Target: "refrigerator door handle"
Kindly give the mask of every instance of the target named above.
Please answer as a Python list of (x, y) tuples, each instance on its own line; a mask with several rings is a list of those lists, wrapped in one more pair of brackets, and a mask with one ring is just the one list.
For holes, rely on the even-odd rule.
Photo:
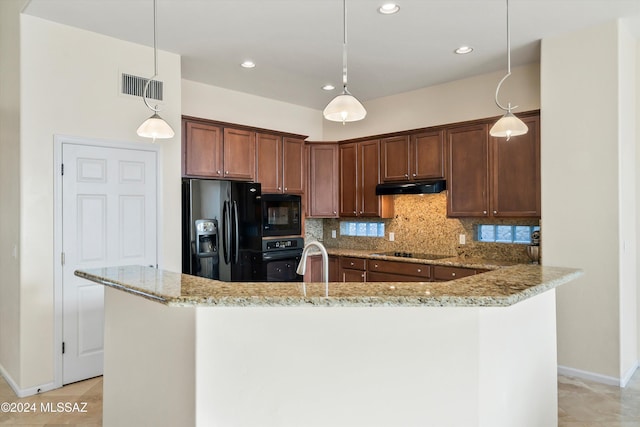
[(237, 202), (233, 200), (233, 219), (234, 233), (235, 235), (233, 240), (234, 242), (234, 252), (233, 250), (234, 263), (238, 264), (239, 260), (239, 230), (238, 209)]
[(229, 264), (230, 260), (231, 250), (231, 228), (229, 223), (230, 221), (230, 215), (229, 202), (224, 200), (223, 209), (223, 222), (222, 226), (223, 230), (223, 249), (225, 264)]

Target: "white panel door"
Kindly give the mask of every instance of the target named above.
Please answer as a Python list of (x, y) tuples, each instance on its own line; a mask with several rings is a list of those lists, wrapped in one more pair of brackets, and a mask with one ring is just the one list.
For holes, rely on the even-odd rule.
[(103, 371), (103, 307), (104, 287), (79, 278), (73, 274), (76, 269), (138, 264), (157, 266), (157, 153), (150, 151), (101, 147), (73, 144), (62, 144), (62, 156), (64, 168), (62, 192), (63, 251), (64, 255), (63, 276), (63, 384), (69, 383), (101, 375)]

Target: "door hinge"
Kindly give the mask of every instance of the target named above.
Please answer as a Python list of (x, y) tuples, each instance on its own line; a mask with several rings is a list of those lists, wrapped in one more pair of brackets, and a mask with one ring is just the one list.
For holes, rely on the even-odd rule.
[(65, 342), (62, 342), (62, 354), (66, 353), (65, 352)]
[(64, 164), (61, 164), (61, 175), (64, 175)]
[(65, 254), (63, 251), (61, 254), (61, 265), (64, 266), (65, 264)]

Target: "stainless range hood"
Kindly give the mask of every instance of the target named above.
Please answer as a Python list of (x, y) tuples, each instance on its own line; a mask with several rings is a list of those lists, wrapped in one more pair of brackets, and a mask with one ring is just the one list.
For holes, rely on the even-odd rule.
[(376, 187), (376, 195), (387, 195), (410, 194), (426, 194), (439, 193), (446, 189), (446, 180), (431, 180), (433, 181), (411, 182), (406, 182), (390, 183), (378, 184)]

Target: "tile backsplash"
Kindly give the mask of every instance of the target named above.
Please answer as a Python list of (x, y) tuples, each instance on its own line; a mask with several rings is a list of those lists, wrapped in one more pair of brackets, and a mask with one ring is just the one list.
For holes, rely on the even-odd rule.
[[(520, 262), (527, 262), (526, 245), (520, 244), (488, 243), (476, 241), (474, 225), (481, 224), (538, 225), (539, 219), (490, 219), (468, 218), (446, 218), (446, 191), (437, 194), (413, 195), (403, 195), (393, 196), (395, 214), (393, 219), (378, 220), (385, 223), (385, 238), (340, 236), (340, 219), (309, 220), (305, 223), (307, 239), (322, 240), (326, 247), (378, 251), (402, 251), (418, 253), (428, 253), (470, 257), (479, 257)], [(466, 244), (459, 245), (459, 234), (465, 234)], [(372, 221), (372, 218), (358, 219), (346, 219), (342, 221)], [(388, 238), (390, 232), (395, 234), (395, 241), (391, 242)], [(331, 230), (336, 230), (337, 238), (331, 238)]]

